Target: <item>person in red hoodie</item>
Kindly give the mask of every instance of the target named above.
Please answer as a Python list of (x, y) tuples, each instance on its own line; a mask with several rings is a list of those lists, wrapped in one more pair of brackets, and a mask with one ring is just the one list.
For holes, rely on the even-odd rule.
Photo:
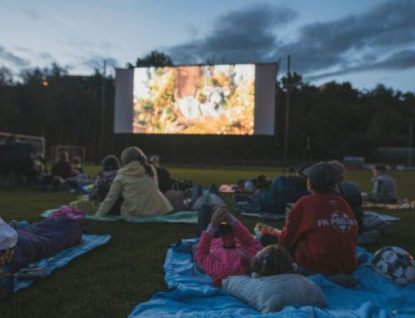
[(303, 171), (308, 177), (308, 188), (312, 194), (303, 197), (297, 201), (287, 218), (286, 225), (279, 234), (278, 241), (281, 245), (294, 252), (294, 258), (299, 267), (303, 269), (306, 274), (320, 273), (325, 275), (342, 274), (349, 274), (356, 269), (357, 263), (355, 255), (357, 246), (358, 225), (355, 217), (348, 203), (333, 191), (338, 178), (336, 170), (327, 162), (320, 162)]
[[(232, 275), (250, 275), (255, 272), (257, 274), (263, 276), (268, 276), (294, 272), (295, 266), (292, 257), (286, 249), (278, 245), (271, 245), (264, 248), (261, 245), (253, 236), (235, 217), (230, 214), (226, 208), (217, 208), (212, 216), (211, 221), (206, 230), (202, 232), (199, 243), (195, 251), (194, 258), (198, 266), (212, 278), (215, 286), (220, 286), (222, 280)], [(231, 225), (235, 237), (234, 239), (235, 245), (229, 248), (224, 246), (225, 240), (215, 234), (223, 221)]]

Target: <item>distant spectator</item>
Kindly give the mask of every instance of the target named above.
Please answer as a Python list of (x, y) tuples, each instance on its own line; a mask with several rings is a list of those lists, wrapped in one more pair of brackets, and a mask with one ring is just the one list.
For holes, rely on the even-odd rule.
[(121, 165), (118, 159), (115, 155), (109, 155), (104, 158), (103, 163), (103, 168), (99, 174), (95, 181), (94, 187), (91, 192), (89, 196), (90, 200), (94, 200), (100, 203), (104, 200), (109, 191), (109, 190), (118, 170), (121, 166)]
[(35, 156), (35, 169), (39, 174), (39, 172), (44, 173), (48, 173), (46, 162), (46, 159), (43, 153), (37, 153)]
[(269, 179), (264, 175), (260, 175), (258, 176), (257, 176), (255, 181), (254, 184), (255, 185), (257, 189), (268, 189), (272, 183), (270, 179)]
[(76, 170), (72, 169), (72, 165), (69, 161), (69, 157), (67, 152), (61, 152), (58, 159), (56, 161), (52, 166), (52, 175), (53, 177), (58, 176), (64, 179), (67, 179), (75, 176), (79, 174)]
[(269, 188), (260, 189), (255, 193), (255, 198), (260, 205), (262, 209), (268, 212), (280, 214), (285, 212), (287, 203), (294, 203), (301, 197), (308, 194), (307, 185), (307, 178), (299, 173), (295, 176), (290, 175), (288, 176), (280, 176), (273, 180)]
[(169, 190), (170, 190), (172, 186), (172, 182), (171, 177), (169, 172), (166, 168), (160, 167), (160, 162), (159, 157), (155, 156), (151, 156), (153, 157), (150, 157), (149, 162), (151, 164), (155, 167), (157, 173), (158, 183), (159, 188), (162, 193), (164, 193)]
[(71, 161), (72, 165), (72, 168), (82, 174), (84, 173), (84, 170), (83, 170), (81, 158), (78, 156), (74, 156)]
[(372, 178), (373, 186), (373, 191), (366, 197), (367, 201), (382, 203), (396, 203), (397, 199), (396, 190), (396, 183), (394, 179), (386, 174), (387, 172), (387, 167), (382, 164), (377, 164), (372, 170), (374, 178)]

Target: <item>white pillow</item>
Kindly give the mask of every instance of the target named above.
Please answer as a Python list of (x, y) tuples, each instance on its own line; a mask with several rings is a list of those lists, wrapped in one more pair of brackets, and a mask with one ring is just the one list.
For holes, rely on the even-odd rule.
[(16, 244), (18, 239), (18, 235), (16, 231), (6, 223), (5, 223), (1, 217), (0, 218), (0, 250), (4, 250), (5, 249), (14, 247)]
[(310, 305), (315, 306), (325, 306), (326, 304), (324, 293), (315, 283), (303, 276), (295, 274), (283, 274), (274, 276), (257, 278), (253, 278), (246, 276), (231, 276), (222, 281), (222, 285), (225, 290), (237, 298), (247, 303), (259, 311), (265, 313), (278, 311), (289, 305), (291, 306), (298, 307)]

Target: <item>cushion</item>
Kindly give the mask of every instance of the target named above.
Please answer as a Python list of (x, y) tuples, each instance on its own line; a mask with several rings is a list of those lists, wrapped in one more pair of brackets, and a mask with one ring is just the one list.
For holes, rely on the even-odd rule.
[(265, 313), (278, 311), (289, 305), (294, 307), (309, 306), (326, 306), (325, 297), (321, 289), (315, 283), (303, 276), (295, 274), (282, 274), (280, 275), (257, 278), (253, 278), (246, 276), (231, 276), (222, 281), (222, 285), (225, 290), (237, 298), (247, 303), (259, 311)]

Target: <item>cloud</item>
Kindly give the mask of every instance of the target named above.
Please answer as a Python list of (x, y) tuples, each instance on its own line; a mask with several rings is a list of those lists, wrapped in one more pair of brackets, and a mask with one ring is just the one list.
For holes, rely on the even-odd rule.
[(16, 46), (15, 48), (14, 46), (15, 49), (21, 52), (25, 53), (29, 53), (33, 51), (32, 49), (25, 47)]
[(326, 74), (336, 75), (367, 70), (396, 70), (414, 67), (412, 54), (415, 47), (415, 1), (407, 0), (389, 0), (381, 3), (362, 13), (347, 16), (333, 21), (311, 23), (298, 28), (295, 39), (288, 42), (277, 35), (280, 27), (292, 21), (297, 17), (297, 13), (290, 8), (265, 5), (250, 7), (223, 15), (216, 22), (212, 32), (203, 37), (168, 48), (167, 52), (176, 64), (200, 63), (212, 58), (217, 62), (225, 61), (230, 63), (249, 62), (274, 62), (290, 54), (292, 62), (292, 69), (303, 74), (308, 74), (310, 79), (320, 78)]
[(46, 52), (38, 52), (40, 53), (36, 53), (36, 58), (45, 62), (50, 63), (56, 62), (56, 60), (50, 53)]
[(29, 18), (33, 20), (34, 20), (38, 19), (39, 15), (40, 14), (36, 11), (31, 9), (23, 9), (23, 13)]
[(265, 4), (251, 7), (229, 13), (218, 18), (214, 26), (212, 33), (202, 38), (169, 48), (167, 50), (167, 54), (173, 57), (176, 64), (205, 62), (210, 59), (216, 59), (237, 62), (248, 62), (259, 57), (266, 57), (278, 43), (274, 33), (275, 28), (285, 24), (295, 19), (297, 14), (294, 10), (284, 7), (273, 7)]
[(365, 71), (378, 70), (392, 70), (390, 71), (404, 70), (415, 67), (415, 50), (403, 50), (405, 51), (400, 51), (391, 55), (387, 58), (379, 62), (362, 64), (357, 66), (344, 69), (337, 71), (329, 72), (311, 76), (305, 78), (306, 81), (311, 81), (329, 77), (338, 76), (353, 73)]
[[(346, 67), (350, 64), (356, 63), (355, 59), (357, 55), (369, 51), (375, 59), (389, 53), (399, 47), (415, 45), (415, 2), (408, 0), (396, 0), (383, 3), (360, 15), (349, 16), (336, 21), (310, 24), (303, 27), (299, 30), (299, 36), (296, 42), (283, 45), (278, 49), (278, 56), (291, 54), (297, 70), (304, 73), (316, 71), (330, 67), (341, 66)], [(367, 62), (363, 57), (358, 63), (363, 65)]]
[(26, 67), (30, 65), (30, 63), (29, 61), (18, 56), (7, 50), (2, 46), (0, 44), (0, 60), (2, 60), (8, 63), (10, 63), (14, 66), (21, 67)]

